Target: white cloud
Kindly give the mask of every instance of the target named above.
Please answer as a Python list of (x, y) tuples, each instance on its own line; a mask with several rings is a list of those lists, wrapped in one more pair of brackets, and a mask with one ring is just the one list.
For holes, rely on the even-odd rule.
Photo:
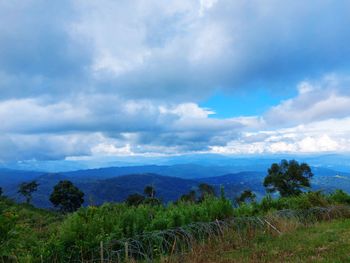
[(96, 156), (106, 155), (161, 154), (175, 154), (193, 152), (206, 152), (234, 154), (293, 153), (349, 152), (350, 146), (350, 115), (348, 111), (349, 94), (344, 78), (332, 76), (318, 81), (301, 83), (297, 88), (299, 92), (297, 96), (273, 108), (264, 116), (253, 116), (223, 119), (217, 119), (211, 109), (201, 108), (195, 103), (166, 103), (150, 100), (126, 100), (118, 96), (94, 95), (79, 94), (62, 102), (48, 101), (45, 97), (28, 99), (7, 100), (0, 103), (0, 118), (3, 122), (0, 131), (2, 135), (0, 159), (23, 158), (50, 159), (89, 155)]
[(285, 101), (269, 110), (264, 116), (267, 122), (271, 125), (279, 126), (284, 125), (307, 124), (314, 121), (324, 120), (332, 118), (342, 118), (350, 115), (350, 92), (349, 94), (350, 87), (349, 76), (329, 75), (316, 82), (302, 82), (298, 87), (299, 93), (297, 97)]
[(60, 158), (79, 155), (96, 155), (107, 154), (126, 155), (136, 153), (145, 154), (149, 152), (156, 153), (175, 153), (193, 151), (206, 151), (209, 145), (215, 144), (224, 145), (227, 139), (236, 137), (239, 130), (251, 123), (243, 119), (230, 119), (222, 120), (209, 117), (214, 113), (210, 109), (200, 108), (196, 103), (171, 104), (160, 103), (144, 100), (125, 100), (116, 96), (90, 95), (80, 95), (59, 103), (54, 102), (48, 103), (45, 98), (9, 100), (0, 102), (0, 118), (3, 122), (0, 131), (4, 138), (8, 138), (6, 146), (0, 150), (3, 154), (0, 158), (4, 158), (7, 153), (10, 157), (16, 155), (28, 157), (31, 153), (33, 158)]
[(130, 156), (134, 154), (131, 150), (130, 144), (126, 144), (125, 146), (121, 147), (116, 147), (116, 145), (112, 143), (102, 143), (98, 144), (91, 149), (92, 155), (96, 156), (100, 155), (105, 156), (111, 155), (114, 156), (119, 155), (126, 156), (124, 155)]
[[(315, 76), (329, 71), (346, 69), (350, 51), (348, 43), (350, 39), (348, 15), (349, 3), (341, 0), (336, 3), (327, 0), (319, 2), (316, 9), (313, 3), (302, 3), (294, 1), (259, 0), (249, 1), (208, 0), (140, 1), (63, 1), (53, 4), (46, 1), (24, 1), (14, 0), (9, 3), (5, 1), (0, 2), (0, 12), (3, 22), (0, 26), (0, 100), (47, 95), (57, 100), (79, 93), (111, 93), (130, 98), (165, 99), (179, 102), (198, 101), (209, 96), (217, 89), (233, 90), (246, 89), (257, 83), (282, 88), (287, 80), (292, 83), (306, 76)], [(322, 17), (317, 24), (313, 23), (315, 17)]]
[[(317, 81), (305, 80), (297, 87), (299, 95), (281, 103), (260, 116), (251, 116), (227, 119), (215, 119), (215, 109), (200, 108), (198, 103), (218, 90), (251, 92), (255, 86), (283, 90), (301, 79), (312, 78), (330, 71), (336, 72), (348, 69), (350, 58), (350, 36), (348, 15), (349, 1), (321, 1), (317, 4), (296, 1), (260, 0), (247, 1), (243, 0), (231, 1), (227, 0), (121, 1), (102, 0), (97, 2), (87, 0), (50, 2), (49, 1), (0, 1), (0, 15), (2, 19), (0, 26), (0, 159), (61, 158), (80, 155), (151, 153), (216, 152), (243, 153), (288, 152), (347, 151), (349, 144), (348, 118), (350, 114), (350, 97), (349, 78), (334, 74)], [(314, 24), (315, 17), (323, 17)]]
[(200, 0), (200, 2), (199, 15), (202, 16), (204, 15), (205, 11), (211, 8), (216, 4), (218, 0)]
[(310, 82), (304, 81), (299, 84), (297, 88), (300, 95), (309, 93), (315, 90), (314, 86), (309, 83)]
[(240, 154), (279, 153), (309, 153), (342, 152), (350, 152), (350, 117), (340, 119), (334, 119), (316, 122), (304, 125), (300, 125), (288, 128), (265, 131), (243, 133), (240, 138), (228, 142), (226, 146), (218, 146), (211, 147), (211, 151), (215, 153)]

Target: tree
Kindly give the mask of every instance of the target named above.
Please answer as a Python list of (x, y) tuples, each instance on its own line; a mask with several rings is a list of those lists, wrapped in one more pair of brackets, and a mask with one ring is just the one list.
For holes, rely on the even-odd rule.
[(137, 193), (133, 194), (132, 194), (127, 197), (126, 202), (129, 206), (137, 206), (141, 204), (145, 199), (145, 197)]
[(297, 161), (293, 160), (289, 161), (285, 160), (281, 160), (280, 164), (274, 163), (268, 170), (268, 174), (265, 178), (263, 183), (268, 192), (272, 193), (277, 191), (283, 197), (298, 195), (302, 193), (302, 189), (309, 188), (310, 186), (310, 180), (313, 176), (311, 169), (308, 164), (304, 163), (299, 164)]
[(196, 201), (196, 192), (193, 190), (191, 190), (188, 194), (184, 194), (180, 197), (180, 201), (192, 203), (195, 203)]
[(30, 181), (32, 182), (25, 183), (25, 182), (20, 184), (19, 187), (18, 193), (22, 194), (25, 198), (26, 199), (26, 203), (30, 203), (32, 199), (32, 193), (36, 191), (39, 185), (36, 181)]
[(152, 198), (154, 198), (156, 193), (155, 188), (152, 186), (149, 185), (144, 188), (144, 193), (147, 197)]
[(144, 188), (144, 193), (146, 196), (147, 197), (143, 200), (143, 204), (144, 204), (155, 206), (163, 204), (161, 203), (163, 202), (159, 199), (155, 197), (156, 193), (156, 191), (154, 187), (150, 185), (149, 185)]
[(199, 187), (200, 196), (200, 200), (198, 201), (203, 201), (206, 197), (211, 196), (215, 196), (215, 191), (214, 187), (210, 185), (205, 183), (201, 183), (200, 185), (199, 183), (198, 189)]
[(162, 204), (161, 200), (160, 200), (157, 198), (148, 197), (144, 199), (143, 204), (154, 206), (157, 206)]
[(0, 187), (0, 197), (2, 197), (3, 193), (2, 187)]
[(246, 201), (251, 202), (255, 202), (256, 198), (256, 197), (255, 193), (248, 189), (244, 191), (243, 191), (240, 196), (236, 198), (237, 203), (240, 204), (246, 202)]
[(84, 198), (84, 193), (80, 191), (77, 187), (73, 185), (73, 183), (67, 180), (63, 180), (65, 181), (60, 181), (54, 188), (52, 194), (51, 192), (50, 200), (52, 204), (60, 209), (60, 211), (64, 213), (73, 212), (80, 208), (84, 201), (83, 196)]

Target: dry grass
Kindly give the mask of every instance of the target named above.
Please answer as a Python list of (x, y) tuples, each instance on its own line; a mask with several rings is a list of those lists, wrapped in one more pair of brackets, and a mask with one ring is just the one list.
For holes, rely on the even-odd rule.
[[(218, 222), (213, 224), (221, 230), (212, 235), (207, 238), (197, 241), (190, 242), (190, 251), (188, 251), (188, 246), (182, 250), (176, 250), (177, 254), (173, 255), (173, 250), (170, 246), (168, 252), (171, 256), (164, 256), (151, 262), (169, 263), (182, 262), (204, 263), (237, 262), (277, 262), (272, 260), (279, 257), (279, 262), (285, 262), (284, 258), (291, 258), (296, 255), (298, 255), (298, 251), (303, 251), (304, 248), (299, 245), (303, 243), (303, 238), (297, 241), (289, 237), (300, 230), (306, 232), (319, 222), (328, 222), (343, 218), (350, 218), (349, 207), (341, 207), (316, 208), (305, 211), (283, 211), (268, 215), (262, 218), (257, 217), (253, 220), (245, 219), (244, 220), (234, 219), (232, 224), (228, 224), (222, 229)], [(323, 244), (315, 246), (315, 253), (310, 257), (317, 261), (321, 257), (323, 253), (327, 253), (328, 247)], [(286, 245), (295, 246), (292, 250)], [(277, 244), (272, 246), (268, 244), (273, 244), (277, 239)], [(280, 249), (276, 249), (279, 245)], [(311, 244), (314, 241), (310, 240)]]
[(210, 263), (243, 262), (239, 259), (230, 259), (222, 256), (234, 250), (238, 250), (250, 245), (253, 240), (260, 235), (264, 235), (274, 237), (280, 235), (279, 232), (284, 233), (295, 231), (302, 224), (295, 219), (285, 219), (272, 216), (267, 218), (268, 223), (270, 223), (272, 227), (268, 227), (263, 230), (253, 227), (249, 227), (242, 232), (239, 233), (234, 229), (226, 231), (223, 235), (208, 240), (199, 244), (195, 244), (190, 252), (185, 254), (161, 259), (160, 262), (165, 263), (189, 262), (194, 263)]
[(263, 231), (248, 231), (247, 235), (241, 236), (233, 231), (227, 231), (224, 236), (209, 240), (204, 244), (198, 244), (194, 246), (191, 252), (180, 256), (163, 259), (159, 262), (166, 263), (226, 263), (245, 262), (249, 263), (274, 262), (350, 262), (350, 219), (341, 219), (325, 222), (317, 223), (311, 226), (304, 226), (295, 220), (291, 220), (275, 218), (270, 218), (271, 223), (284, 234), (279, 235), (274, 231), (269, 230)]

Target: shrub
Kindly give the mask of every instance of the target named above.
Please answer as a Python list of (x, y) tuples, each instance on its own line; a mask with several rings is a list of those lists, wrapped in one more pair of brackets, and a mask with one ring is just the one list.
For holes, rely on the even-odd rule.
[(350, 205), (350, 195), (346, 193), (342, 190), (337, 190), (335, 191), (329, 195), (329, 201), (333, 203), (341, 204), (345, 204)]
[(206, 222), (228, 218), (233, 215), (233, 208), (231, 203), (225, 199), (212, 197), (208, 197), (200, 203), (189, 205), (186, 203), (171, 204), (167, 207), (160, 205), (148, 205), (144, 204), (130, 207), (125, 204), (105, 204), (100, 207), (92, 207), (82, 208), (67, 217), (58, 230), (50, 240), (51, 251), (56, 251), (50, 255), (51, 258), (62, 257), (62, 261), (74, 259), (91, 258), (91, 254), (98, 253), (98, 248), (101, 241), (110, 242), (123, 238), (130, 237), (140, 234), (146, 231), (163, 230), (169, 228), (173, 228), (196, 222)]

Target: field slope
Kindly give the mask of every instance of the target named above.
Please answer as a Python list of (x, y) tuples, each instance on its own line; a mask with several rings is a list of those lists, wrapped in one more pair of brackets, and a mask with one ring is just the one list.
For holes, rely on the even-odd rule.
[(323, 222), (307, 227), (301, 227), (297, 229), (279, 236), (274, 236), (263, 234), (258, 235), (250, 240), (240, 244), (227, 239), (209, 244), (196, 248), (194, 252), (187, 255), (183, 262), (205, 262), (209, 263), (213, 262), (217, 263), (240, 262), (340, 262), (350, 262), (350, 219), (342, 219), (329, 222)]

